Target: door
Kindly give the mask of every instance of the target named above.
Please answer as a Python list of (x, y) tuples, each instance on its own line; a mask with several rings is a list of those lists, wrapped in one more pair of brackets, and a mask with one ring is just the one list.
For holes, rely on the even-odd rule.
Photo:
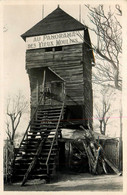
[(62, 101), (63, 103), (64, 93), (64, 83), (61, 81), (52, 81), (51, 84), (51, 96), (52, 100), (50, 101), (52, 101), (52, 105), (57, 104), (57, 105), (61, 104)]
[(45, 86), (45, 105), (61, 105), (62, 101), (63, 103), (64, 91), (64, 83), (61, 81), (50, 81), (52, 82), (47, 82)]

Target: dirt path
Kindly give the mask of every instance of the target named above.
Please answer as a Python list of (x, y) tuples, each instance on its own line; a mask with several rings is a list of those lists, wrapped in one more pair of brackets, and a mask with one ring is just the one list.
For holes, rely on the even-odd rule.
[(18, 184), (9, 185), (5, 185), (5, 191), (122, 191), (122, 181), (123, 177), (122, 176), (112, 175), (107, 175), (95, 176), (88, 174), (84, 173), (86, 174), (68, 174), (70, 175), (65, 174), (59, 175), (58, 180), (49, 184), (42, 184), (42, 181), (38, 181), (36, 180), (33, 182), (26, 185), (22, 187)]

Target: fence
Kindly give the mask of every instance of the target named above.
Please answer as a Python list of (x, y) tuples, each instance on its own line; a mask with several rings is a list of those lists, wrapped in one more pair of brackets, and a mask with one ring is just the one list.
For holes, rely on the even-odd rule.
[(12, 165), (14, 154), (14, 148), (11, 144), (9, 140), (8, 139), (4, 141), (3, 156), (3, 165), (4, 177), (4, 181), (6, 182), (10, 182), (12, 173)]
[(106, 140), (105, 141), (103, 147), (103, 148), (108, 159), (119, 169), (121, 169), (120, 166), (121, 168), (122, 161), (121, 156), (122, 158), (121, 152), (122, 154), (122, 145), (120, 145), (120, 139), (108, 139)]

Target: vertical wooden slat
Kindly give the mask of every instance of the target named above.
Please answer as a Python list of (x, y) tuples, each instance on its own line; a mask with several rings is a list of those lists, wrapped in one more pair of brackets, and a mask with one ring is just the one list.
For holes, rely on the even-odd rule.
[(37, 79), (36, 88), (36, 104), (38, 104), (39, 96), (39, 83)]
[(5, 146), (6, 151), (4, 152), (6, 152), (5, 163), (5, 169), (6, 181), (7, 183), (8, 171), (8, 137), (7, 139), (6, 148)]
[(44, 94), (43, 98), (42, 102), (43, 100), (42, 104), (45, 104), (45, 96), (44, 92), (45, 88), (46, 74), (46, 70), (44, 68), (43, 77), (42, 90), (43, 94)]

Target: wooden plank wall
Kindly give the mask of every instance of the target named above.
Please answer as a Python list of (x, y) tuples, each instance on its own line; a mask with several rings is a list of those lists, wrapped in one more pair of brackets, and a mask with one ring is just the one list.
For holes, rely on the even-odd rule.
[(118, 168), (119, 168), (119, 140), (115, 140), (111, 139), (113, 140), (106, 140), (104, 146), (104, 150), (108, 159), (112, 162), (113, 162), (114, 165)]
[[(83, 64), (82, 66), (83, 53), (82, 51), (83, 45), (81, 44), (78, 45), (64, 46), (62, 51), (57, 51), (45, 52), (44, 49), (34, 50), (30, 50), (26, 52), (26, 67), (27, 69), (31, 69), (39, 67), (49, 67), (59, 75), (65, 80), (65, 89), (66, 93), (68, 96), (66, 103), (68, 105), (73, 105), (74, 103), (72, 99), (78, 103), (76, 104), (82, 105), (84, 102), (84, 97), (83, 78)], [(32, 88), (32, 93), (33, 99), (35, 98), (34, 93)], [(32, 80), (29, 82), (33, 82)], [(31, 77), (29, 78), (32, 78), (32, 74)], [(68, 97), (70, 96), (71, 98)]]
[(92, 58), (91, 53), (91, 49), (87, 43), (90, 43), (90, 40), (88, 30), (86, 34), (85, 32), (85, 38), (84, 36), (85, 42), (83, 46), (83, 66), (84, 70), (83, 70), (84, 86), (84, 104), (85, 110), (84, 108), (85, 114), (84, 112), (85, 117), (88, 121), (89, 126), (92, 128), (93, 120), (93, 100), (92, 83), (92, 67), (91, 60)]
[(36, 106), (38, 102), (38, 82), (36, 74), (33, 70), (29, 72), (30, 87), (31, 95), (31, 99), (30, 103), (31, 101), (31, 105), (32, 107), (36, 107)]

